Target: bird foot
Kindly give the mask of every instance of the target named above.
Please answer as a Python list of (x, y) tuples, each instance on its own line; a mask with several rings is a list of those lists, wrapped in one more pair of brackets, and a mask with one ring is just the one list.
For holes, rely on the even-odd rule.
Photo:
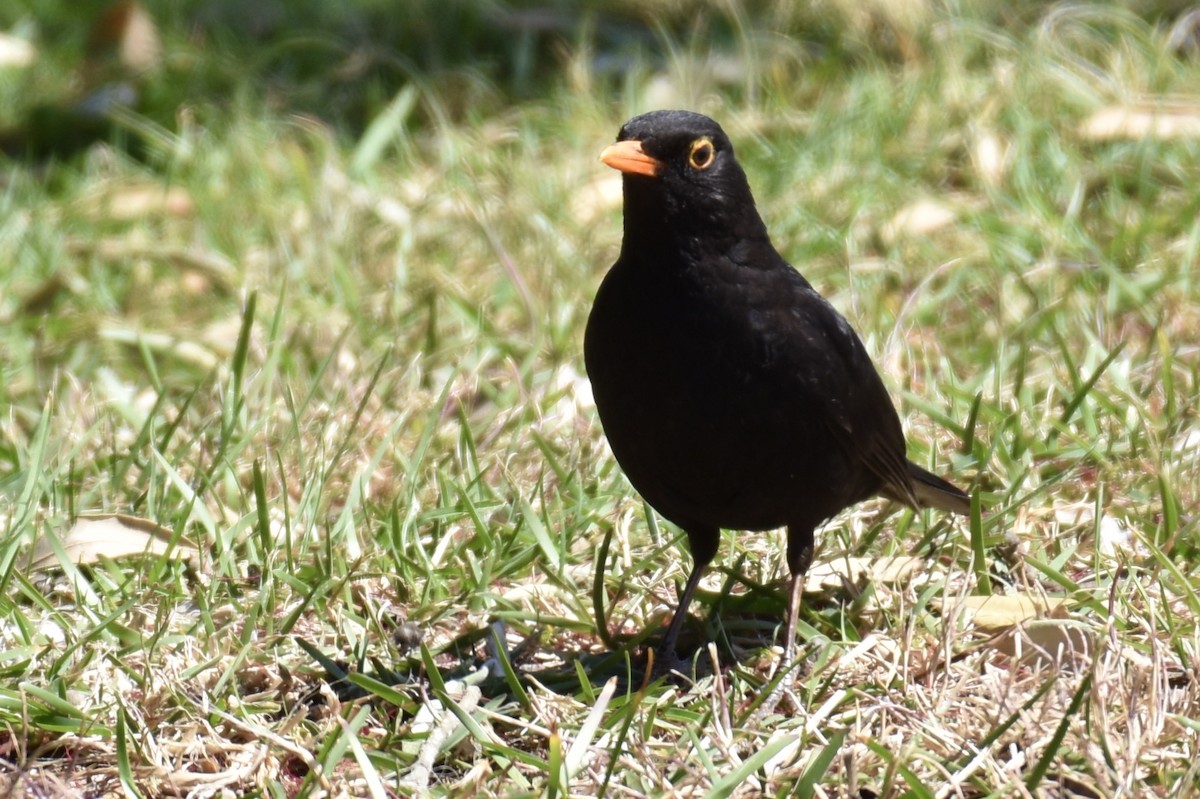
[(756, 721), (762, 721), (776, 712), (782, 700), (786, 697), (787, 703), (791, 708), (793, 715), (803, 712), (803, 706), (793, 690), (789, 679), (786, 677), (776, 684), (767, 697), (754, 712), (753, 717)]
[(817, 654), (811, 651), (806, 654), (802, 649), (798, 658), (794, 645), (786, 648), (783, 656), (773, 674), (773, 687), (755, 712), (755, 717), (761, 720), (774, 712), (785, 695), (794, 711), (801, 712), (803, 707), (793, 689), (797, 679), (811, 672), (813, 665), (812, 659)]
[(785, 693), (790, 695), (792, 692), (791, 687), (795, 676), (786, 662), (786, 658), (781, 660), (774, 672), (771, 680), (765, 685), (770, 686), (769, 693), (760, 703), (753, 716), (760, 721), (774, 712)]
[(647, 650), (647, 666), (648, 670), (647, 683), (660, 678), (665, 678), (674, 685), (681, 686), (690, 685), (694, 683), (696, 676), (696, 664), (693, 660), (681, 658), (674, 649), (669, 650), (661, 648)]

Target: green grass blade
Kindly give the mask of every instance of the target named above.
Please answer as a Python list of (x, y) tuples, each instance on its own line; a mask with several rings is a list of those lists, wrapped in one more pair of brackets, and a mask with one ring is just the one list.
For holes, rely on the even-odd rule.
[(969, 529), (970, 527), (970, 541), (973, 555), (972, 562), (977, 583), (976, 590), (983, 595), (992, 595), (992, 589), (990, 571), (987, 556), (981, 507), (980, 492), (976, 490), (971, 493)]
[(725, 799), (733, 794), (737, 788), (781, 751), (799, 739), (799, 735), (785, 735), (777, 738), (762, 749), (757, 751), (730, 773), (714, 783), (708, 794), (709, 799)]
[(1100, 364), (1076, 390), (1058, 418), (1059, 428), (1065, 427), (1101, 377), (1114, 360), (1124, 351), (1127, 342), (1120, 342), (1104, 359)]
[(605, 599), (604, 580), (607, 569), (608, 555), (614, 530), (612, 524), (607, 526), (595, 560), (595, 567), (592, 590), (593, 609), (596, 622), (596, 631), (604, 645), (611, 651), (617, 651), (620, 647), (609, 631), (605, 607)]
[(823, 778), (839, 752), (847, 734), (844, 729), (833, 734), (828, 742), (812, 760), (797, 783), (791, 795), (800, 799), (811, 799), (814, 795), (819, 782)]
[(1073, 696), (1070, 704), (1056, 728), (1042, 755), (1027, 776), (1025, 782), (1026, 786), (1031, 793), (1036, 792), (1054, 760), (1059, 755), (1062, 743), (1065, 738), (1071, 723), (1083, 702), (1091, 690), (1093, 676), (1090, 671), (1084, 678)]

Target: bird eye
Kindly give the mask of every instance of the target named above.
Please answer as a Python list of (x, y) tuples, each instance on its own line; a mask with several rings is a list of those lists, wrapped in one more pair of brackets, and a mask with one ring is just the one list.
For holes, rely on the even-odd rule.
[(707, 137), (703, 137), (694, 141), (691, 146), (688, 158), (689, 164), (692, 168), (699, 170), (704, 170), (709, 168), (713, 163), (715, 159), (715, 149), (711, 140)]

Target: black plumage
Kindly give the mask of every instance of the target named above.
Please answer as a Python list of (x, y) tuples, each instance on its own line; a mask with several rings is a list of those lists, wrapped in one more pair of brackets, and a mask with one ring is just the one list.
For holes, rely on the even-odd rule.
[(635, 117), (625, 124), (601, 160), (624, 173), (624, 236), (620, 255), (602, 282), (587, 324), (583, 351), (599, 415), (614, 454), (635, 488), (657, 512), (686, 531), (695, 563), (662, 645), (662, 654), (673, 660), (676, 641), (699, 578), (717, 552), (720, 528), (758, 531), (787, 526), (791, 587), (785, 660), (790, 663), (803, 576), (812, 561), (815, 527), (849, 506), (880, 493), (915, 508), (929, 506), (964, 514), (970, 509), (968, 495), (907, 460), (901, 423), (866, 349), (849, 324), (774, 248), (727, 135), (711, 118), (685, 111), (658, 111)]

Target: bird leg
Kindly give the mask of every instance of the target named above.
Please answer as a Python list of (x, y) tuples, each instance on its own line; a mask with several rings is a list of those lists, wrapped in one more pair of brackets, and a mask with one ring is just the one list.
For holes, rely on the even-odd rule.
[(773, 714), (785, 692), (791, 697), (791, 669), (795, 658), (796, 644), (796, 628), (804, 582), (804, 571), (792, 571), (790, 582), (786, 637), (784, 647), (784, 653), (777, 670), (778, 682), (762, 702), (756, 712), (757, 717), (761, 719)]
[(659, 648), (660, 655), (664, 661), (668, 659), (678, 660), (678, 655), (676, 649), (677, 640), (687, 615), (687, 611), (702, 574), (704, 566), (697, 561), (690, 574), (664, 638)]
[(658, 650), (654, 672), (659, 673), (668, 673), (681, 663), (676, 648), (678, 638), (687, 617), (689, 607), (703, 572), (716, 554), (720, 533), (718, 528), (685, 528), (689, 541), (689, 547), (693, 556), (693, 566), (679, 600), (678, 604), (663, 640)]
[(777, 673), (783, 676), (759, 706), (756, 715), (761, 719), (773, 713), (784, 693), (790, 691), (789, 673), (796, 657), (796, 630), (806, 574), (813, 557), (813, 525), (788, 525), (788, 562), (791, 575), (790, 580), (786, 632), (783, 655)]
[(805, 581), (803, 572), (796, 572), (791, 575), (790, 582), (787, 622), (783, 657), (780, 666), (780, 672), (786, 672), (792, 665), (795, 657), (796, 647), (796, 632), (797, 622)]
[(791, 667), (794, 661), (797, 646), (796, 639), (796, 631), (806, 573), (812, 562), (814, 545), (813, 525), (789, 525), (788, 532), (788, 564), (791, 573), (784, 654), (780, 667), (781, 671), (785, 671)]

